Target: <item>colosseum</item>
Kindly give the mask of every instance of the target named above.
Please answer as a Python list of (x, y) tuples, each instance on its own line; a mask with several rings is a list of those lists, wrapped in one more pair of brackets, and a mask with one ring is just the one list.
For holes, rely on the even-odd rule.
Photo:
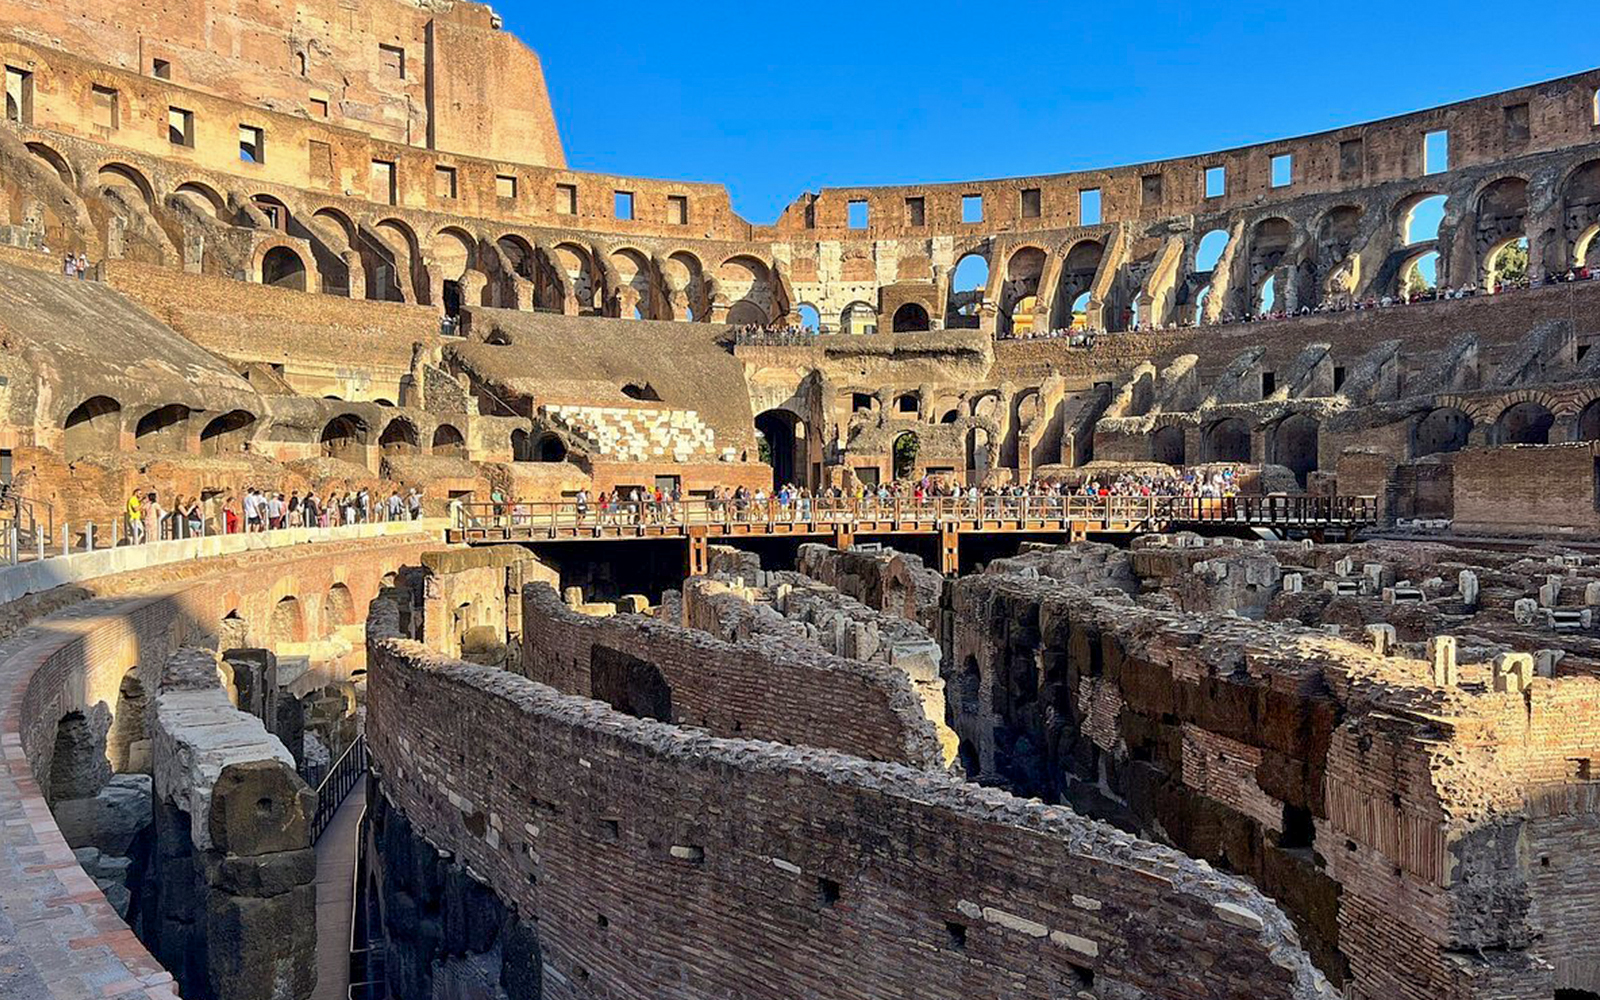
[(1600, 203), (1600, 69), (1384, 120), (1198, 156), (1050, 176), (806, 192), (767, 225), (744, 220), (724, 187), (570, 170), (538, 55), (469, 0), (0, 1), (0, 298), (0, 997), (47, 1000), (1600, 1000)]

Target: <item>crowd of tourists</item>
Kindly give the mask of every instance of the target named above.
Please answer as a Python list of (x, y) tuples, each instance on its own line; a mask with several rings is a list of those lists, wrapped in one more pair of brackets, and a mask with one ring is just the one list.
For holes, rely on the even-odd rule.
[(818, 332), (810, 327), (795, 324), (781, 325), (770, 325), (750, 323), (735, 327), (733, 333), (737, 344), (755, 346), (808, 346)]
[(71, 278), (75, 277), (80, 279), (87, 278), (90, 268), (90, 264), (87, 255), (81, 252), (75, 255), (69, 251), (64, 255), (62, 267), (64, 276)]
[(315, 490), (279, 492), (248, 487), (241, 496), (214, 494), (203, 497), (174, 495), (169, 506), (161, 501), (156, 491), (132, 491), (125, 506), (123, 527), (129, 544), (200, 537), (219, 534), (255, 533), (286, 528), (325, 528), (356, 524), (420, 519), (424, 505), (420, 492), (413, 488), (403, 495), (395, 488), (385, 498), (365, 488), (330, 492), (324, 497)]
[(996, 334), (996, 340), (1018, 340), (1022, 341), (1041, 340), (1066, 340), (1067, 346), (1092, 348), (1098, 336), (1105, 332), (1096, 328), (1059, 328), (1050, 330), (1036, 330), (1030, 329)]

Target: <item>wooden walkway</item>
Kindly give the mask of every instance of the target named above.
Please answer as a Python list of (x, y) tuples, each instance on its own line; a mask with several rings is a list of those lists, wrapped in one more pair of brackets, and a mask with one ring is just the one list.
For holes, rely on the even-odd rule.
[(358, 851), (359, 822), (366, 805), (366, 781), (360, 781), (345, 797), (315, 845), (317, 867), (316, 876), (317, 982), (312, 1000), (347, 1000), (350, 974), (352, 916), (354, 901), (354, 881)]

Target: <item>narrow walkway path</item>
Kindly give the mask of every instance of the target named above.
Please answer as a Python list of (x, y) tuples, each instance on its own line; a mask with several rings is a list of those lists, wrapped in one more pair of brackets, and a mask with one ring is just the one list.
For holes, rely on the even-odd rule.
[(365, 807), (366, 780), (361, 780), (342, 802), (315, 848), (317, 859), (316, 886), (317, 966), (318, 978), (312, 1000), (346, 1000), (348, 994), (350, 932), (353, 902), (353, 881), (357, 855), (358, 822)]

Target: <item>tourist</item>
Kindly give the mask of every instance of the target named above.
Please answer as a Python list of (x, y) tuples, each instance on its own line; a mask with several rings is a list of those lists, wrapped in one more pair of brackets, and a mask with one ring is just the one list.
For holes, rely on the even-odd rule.
[(157, 494), (153, 491), (149, 491), (146, 495), (143, 507), (143, 522), (144, 536), (150, 541), (162, 541), (162, 526), (164, 521), (165, 513), (158, 501)]
[(393, 489), (387, 503), (387, 514), (390, 521), (401, 521), (404, 513), (404, 503), (397, 489)]
[(141, 544), (146, 540), (145, 528), (142, 511), (142, 500), (137, 488), (130, 495), (126, 505), (126, 517), (128, 537), (130, 544)]
[(407, 505), (410, 519), (414, 521), (420, 519), (422, 515), (422, 497), (417, 488), (412, 487), (409, 492), (407, 498)]
[(239, 532), (239, 515), (236, 509), (236, 501), (234, 497), (229, 496), (223, 506), (222, 515), (223, 532), (230, 535)]
[(77, 258), (69, 251), (65, 256), (63, 263), (63, 274), (69, 278), (77, 277)]
[(79, 279), (86, 279), (89, 266), (89, 262), (85, 253), (81, 252), (77, 255), (76, 263), (77, 275)]

